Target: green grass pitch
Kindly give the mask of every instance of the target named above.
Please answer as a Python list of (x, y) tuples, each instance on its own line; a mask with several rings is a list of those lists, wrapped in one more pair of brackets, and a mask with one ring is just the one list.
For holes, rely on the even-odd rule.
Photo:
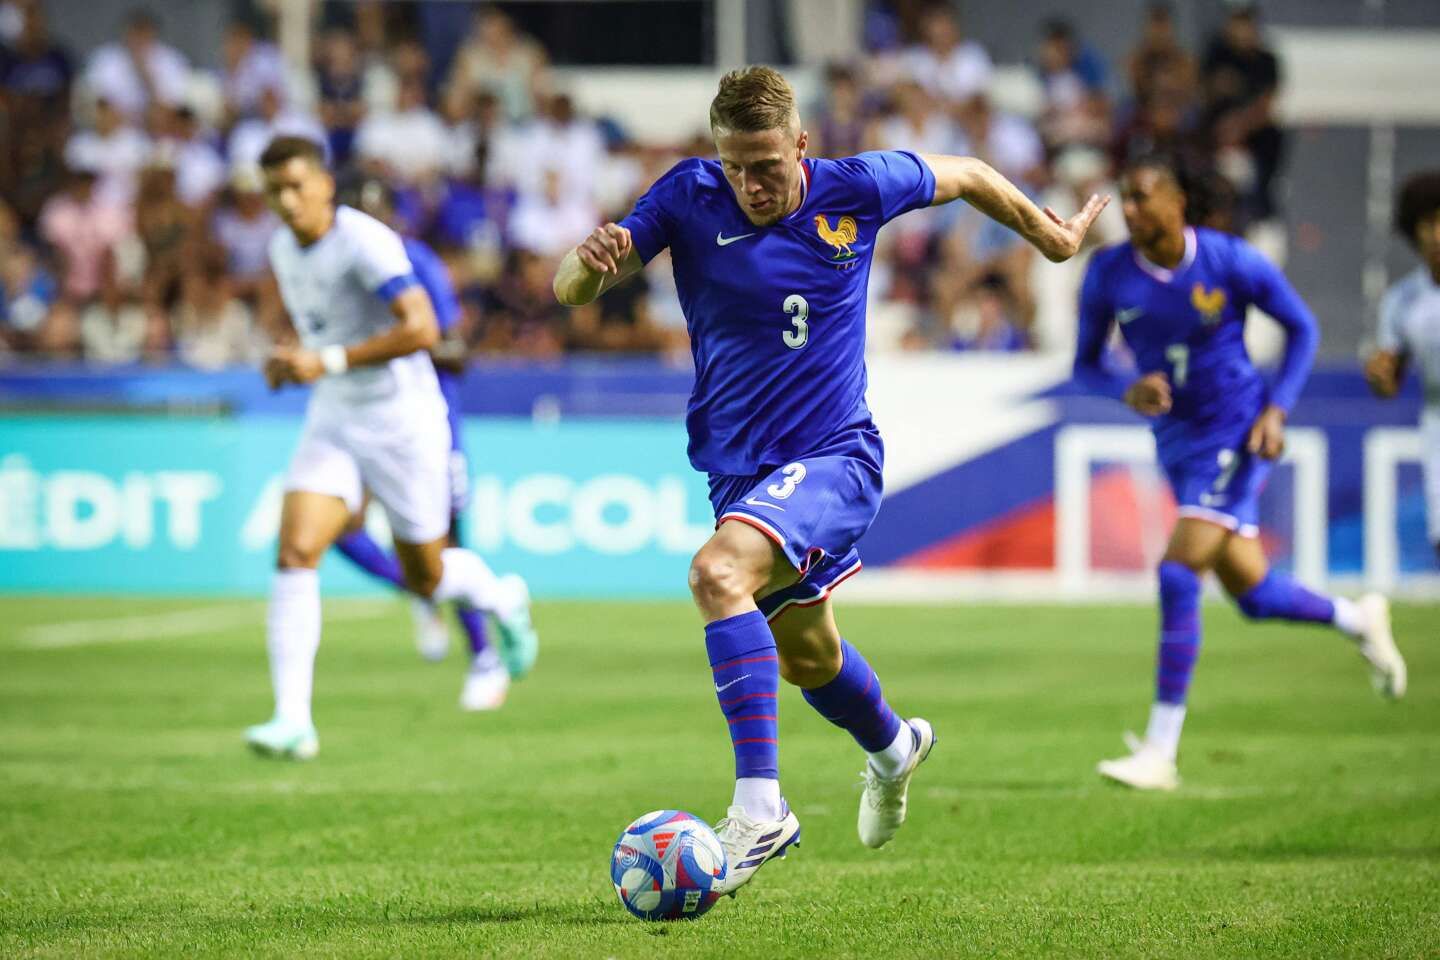
[(697, 923), (645, 924), (624, 913), (608, 884), (608, 854), (620, 828), (640, 812), (673, 805), (716, 819), (730, 797), (730, 749), (709, 688), (698, 620), (683, 604), (540, 604), (543, 650), (537, 671), (496, 715), (462, 715), (456, 707), (461, 663), (425, 664), (413, 654), (407, 612), (399, 602), (335, 601), (318, 663), (316, 711), (323, 752), (308, 766), (261, 761), (241, 748), (241, 728), (269, 714), (260, 603), (8, 598), (0, 601), (0, 957), (129, 955), (623, 957), (1440, 957), (1440, 609), (1399, 606), (1396, 629), (1411, 666), (1411, 696), (1396, 706), (1377, 700), (1356, 654), (1327, 630), (1245, 624), (1227, 607), (1211, 605), (1183, 751), (1181, 792), (1140, 796), (1098, 782), (1093, 763), (1120, 750), (1120, 732), (1143, 724), (1152, 672), (1154, 611), (1145, 606), (842, 607), (842, 628), (869, 655), (897, 709), (930, 717), (942, 739), (913, 788), (911, 821), (886, 850), (864, 850), (855, 837), (859, 751), (789, 689), (781, 695), (783, 784), (804, 825), (803, 847)]

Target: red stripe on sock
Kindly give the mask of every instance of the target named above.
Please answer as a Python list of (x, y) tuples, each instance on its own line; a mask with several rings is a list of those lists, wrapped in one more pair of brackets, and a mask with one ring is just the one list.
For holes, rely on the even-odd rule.
[(718, 665), (712, 665), (712, 672), (717, 672), (731, 667), (749, 663), (766, 662), (776, 662), (778, 658), (776, 655), (747, 658), (743, 659), (726, 661)]
[(737, 746), (751, 743), (778, 744), (778, 740), (771, 738), (747, 738), (732, 741), (732, 745)]
[(776, 721), (777, 717), (773, 715), (750, 715), (732, 719), (728, 721), (729, 725), (734, 725), (741, 722), (748, 721)]
[(773, 693), (753, 693), (729, 700), (719, 702), (722, 707), (726, 707), (740, 703), (750, 699), (759, 698), (777, 699), (777, 694)]

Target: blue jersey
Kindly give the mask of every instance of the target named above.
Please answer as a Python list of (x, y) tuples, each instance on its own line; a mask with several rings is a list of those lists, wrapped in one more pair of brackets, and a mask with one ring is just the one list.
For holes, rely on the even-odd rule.
[(683, 160), (655, 183), (621, 224), (630, 230), (639, 257), (646, 263), (666, 247), (670, 248), (677, 291), (687, 323), (697, 376), (687, 411), (690, 459), (695, 468), (715, 474), (744, 475), (803, 458), (846, 430), (869, 426), (864, 359), (866, 290), (877, 232), (891, 218), (933, 202), (935, 182), (930, 168), (912, 152), (873, 152), (841, 160), (804, 160), (804, 192), (799, 208), (772, 226), (756, 227), (744, 216), (716, 160)]
[[(1313, 362), (1319, 338), (1316, 320), (1281, 272), (1241, 238), (1202, 228), (1187, 228), (1185, 257), (1173, 271), (1150, 264), (1127, 242), (1097, 252), (1090, 262), (1081, 291), (1075, 375), (1094, 391), (1121, 399), (1130, 380), (1103, 368), (1103, 354), (1113, 324), (1117, 324), (1142, 373), (1164, 371), (1172, 387), (1172, 409), (1153, 423), (1160, 460), (1170, 464), (1212, 444), (1213, 439), (1247, 428), (1269, 402), (1289, 411), (1298, 398)], [(1272, 386), (1251, 363), (1243, 338), (1245, 311), (1251, 303), (1277, 320), (1287, 332), (1283, 361)]]
[[(430, 298), (439, 328), (442, 335), (454, 327), (460, 318), (461, 308), (446, 267), (438, 255), (422, 241), (409, 237), (403, 237), (403, 245), (417, 279)], [(459, 374), (436, 366), (435, 371), (441, 392), (447, 404), (452, 427), (458, 435), (455, 442), (458, 446), (459, 391)]]

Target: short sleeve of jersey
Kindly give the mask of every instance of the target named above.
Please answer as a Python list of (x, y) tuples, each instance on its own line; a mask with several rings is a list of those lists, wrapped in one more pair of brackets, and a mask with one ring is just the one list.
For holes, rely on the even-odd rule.
[(362, 285), (385, 301), (393, 300), (403, 290), (418, 282), (411, 263), (398, 234), (382, 224), (363, 216), (357, 217), (352, 252), (354, 269)]
[(908, 151), (875, 151), (858, 154), (854, 159), (863, 164), (873, 178), (877, 187), (882, 221), (887, 222), (904, 213), (932, 205), (935, 193), (935, 177), (928, 165), (915, 153)]
[(692, 174), (699, 161), (688, 159), (679, 163), (653, 184), (651, 188), (636, 201), (635, 209), (618, 224), (629, 230), (635, 248), (643, 263), (647, 263), (662, 250), (671, 244), (677, 220), (674, 210), (683, 209), (683, 194), (687, 176)]
[(1406, 294), (1408, 282), (1402, 281), (1390, 288), (1382, 299), (1379, 310), (1379, 320), (1376, 338), (1376, 346), (1379, 350), (1399, 354), (1409, 351), (1403, 334), (1403, 321), (1409, 298)]

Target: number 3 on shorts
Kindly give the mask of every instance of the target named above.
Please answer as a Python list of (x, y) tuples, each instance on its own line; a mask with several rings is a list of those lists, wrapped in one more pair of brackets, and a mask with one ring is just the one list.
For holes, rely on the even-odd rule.
[(801, 463), (795, 462), (782, 469), (782, 482), (769, 485), (766, 489), (767, 493), (776, 500), (785, 500), (791, 496), (800, 482), (804, 481), (806, 474), (806, 467)]

